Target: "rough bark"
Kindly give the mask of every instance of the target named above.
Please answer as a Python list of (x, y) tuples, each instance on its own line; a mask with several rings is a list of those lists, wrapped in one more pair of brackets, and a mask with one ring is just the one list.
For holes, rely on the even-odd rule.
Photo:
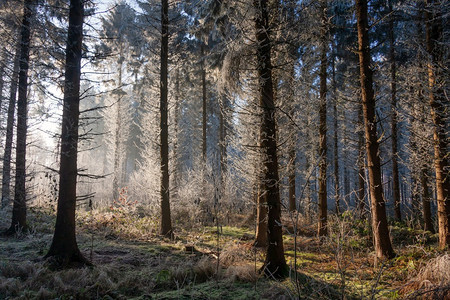
[(168, 0), (162, 0), (161, 21), (161, 50), (160, 57), (161, 61), (160, 76), (160, 141), (161, 175), (161, 186), (160, 190), (161, 196), (161, 227), (160, 231), (161, 235), (168, 237), (173, 238), (173, 233), (171, 219), (169, 187), (169, 156), (168, 133), (168, 41), (169, 35), (168, 28), (169, 24), (168, 9)]
[(45, 258), (50, 258), (53, 263), (59, 267), (67, 267), (76, 264), (90, 264), (83, 256), (78, 248), (76, 240), (76, 226), (75, 222), (76, 202), (77, 174), (78, 137), (79, 118), (80, 88), (81, 63), (83, 30), (82, 31), (84, 12), (83, 0), (70, 0), (68, 36), (66, 48), (65, 74), (63, 108), (59, 176), (60, 174), (57, 214), (54, 234), (51, 246)]
[(260, 105), (263, 110), (263, 117), (261, 127), (261, 146), (263, 153), (263, 172), (264, 194), (268, 207), (268, 243), (265, 262), (262, 269), (266, 275), (271, 277), (280, 278), (287, 276), (288, 270), (284, 255), (281, 220), (281, 205), (279, 189), (279, 182), (275, 118), (275, 111), (272, 76), (271, 53), (270, 35), (268, 5), (267, 0), (254, 0), (254, 7), (256, 11), (255, 24), (256, 37), (257, 67), (259, 82), (259, 89)]
[(436, 191), (438, 211), (439, 241), (439, 247), (442, 251), (450, 245), (450, 200), (449, 196), (450, 186), (450, 177), (448, 166), (448, 147), (447, 140), (448, 132), (447, 121), (449, 116), (448, 111), (450, 104), (444, 92), (445, 80), (442, 70), (445, 66), (443, 60), (444, 55), (443, 42), (443, 35), (442, 16), (434, 0), (426, 0), (428, 6), (425, 13), (426, 25), (426, 46), (430, 59), (428, 66), (429, 101), (431, 109), (431, 115), (434, 127), (433, 139), (434, 143), (434, 165), (436, 180)]
[(391, 126), (392, 164), (393, 190), (395, 221), (402, 221), (401, 213), (400, 188), (398, 162), (398, 138), (397, 95), (396, 61), (395, 52), (394, 20), (394, 17), (392, 5), (392, 0), (389, 0), (389, 12), (391, 15), (389, 19), (389, 48), (390, 64), (391, 94)]
[(358, 33), (360, 76), (363, 111), (365, 126), (366, 152), (367, 154), (367, 164), (369, 176), (369, 186), (371, 199), (372, 215), (372, 226), (376, 256), (377, 260), (391, 259), (395, 256), (390, 239), (386, 215), (385, 201), (383, 194), (381, 176), (381, 169), (379, 153), (379, 145), (377, 135), (376, 123), (375, 104), (371, 63), (369, 38), (368, 33), (368, 9), (366, 0), (356, 0), (357, 27)]
[(13, 62), (13, 72), (11, 77), (10, 90), (9, 101), (7, 115), (6, 132), (4, 154), (3, 159), (2, 182), (2, 208), (4, 208), (10, 204), (10, 200), (11, 194), (10, 190), (11, 172), (12, 145), (13, 139), (13, 135), (15, 112), (17, 93), (19, 66), (20, 44), (19, 42)]
[(321, 19), (322, 23), (321, 34), (321, 57), (320, 72), (319, 76), (320, 80), (320, 90), (319, 94), (320, 99), (319, 110), (319, 182), (318, 200), (319, 212), (318, 233), (318, 236), (326, 236), (328, 232), (327, 227), (327, 147), (327, 126), (326, 122), (327, 110), (327, 55), (328, 48), (327, 33), (327, 14), (326, 1), (321, 1)]
[(18, 90), (17, 109), (16, 150), (16, 163), (15, 186), (12, 217), (11, 225), (8, 231), (12, 233), (18, 230), (26, 229), (26, 215), (27, 211), (26, 206), (26, 149), (27, 127), (27, 115), (28, 105), (27, 101), (28, 81), (29, 58), (31, 35), (31, 21), (33, 14), (33, 6), (35, 1), (31, 0), (25, 0), (24, 5), (23, 17), (21, 26), (20, 49), (19, 69)]

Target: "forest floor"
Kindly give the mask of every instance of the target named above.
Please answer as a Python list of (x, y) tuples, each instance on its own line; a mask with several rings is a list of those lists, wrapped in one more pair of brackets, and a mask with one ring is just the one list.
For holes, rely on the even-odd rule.
[[(95, 266), (87, 268), (60, 270), (51, 270), (43, 258), (51, 243), (55, 216), (52, 212), (32, 208), (28, 216), (31, 232), (18, 234), (14, 237), (0, 237), (0, 299), (245, 299), (394, 299), (423, 297), (441, 299), (450, 298), (450, 256), (436, 250), (438, 236), (419, 230), (414, 230), (404, 226), (390, 226), (397, 257), (393, 260), (374, 266), (373, 253), (367, 223), (346, 220), (346, 216), (330, 220), (330, 237), (320, 241), (313, 236), (315, 225), (298, 224), (300, 229), (296, 238), (292, 233), (294, 227), (287, 226), (284, 241), (286, 259), (291, 268), (291, 276), (283, 281), (277, 281), (264, 278), (258, 271), (264, 260), (264, 252), (251, 246), (255, 229), (245, 227), (221, 226), (217, 227), (203, 226), (187, 229), (177, 226), (175, 241), (156, 236), (157, 221), (153, 218), (138, 214), (129, 215), (119, 210), (99, 213), (82, 212), (78, 214), (77, 240), (81, 251)], [(0, 229), (7, 228), (9, 213), (0, 212)]]

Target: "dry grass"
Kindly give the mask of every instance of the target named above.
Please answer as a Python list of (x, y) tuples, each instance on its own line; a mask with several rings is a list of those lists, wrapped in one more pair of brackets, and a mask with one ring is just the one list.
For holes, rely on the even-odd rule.
[(401, 289), (401, 294), (405, 295), (408, 298), (414, 299), (418, 298), (425, 299), (450, 299), (450, 255), (445, 254), (430, 260), (425, 266), (421, 268), (418, 274)]

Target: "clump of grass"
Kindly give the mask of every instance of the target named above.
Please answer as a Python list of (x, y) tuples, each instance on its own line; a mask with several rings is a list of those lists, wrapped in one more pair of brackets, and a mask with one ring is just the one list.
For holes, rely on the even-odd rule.
[(450, 297), (450, 255), (445, 254), (430, 260), (425, 266), (421, 268), (419, 272), (401, 291), (402, 294), (408, 295), (408, 298), (416, 298), (420, 297), (424, 299), (448, 299), (445, 297)]
[(260, 276), (253, 265), (245, 264), (247, 265), (237, 265), (228, 267), (225, 271), (223, 275), (223, 277), (233, 281), (251, 282), (253, 283), (257, 281), (260, 277)]

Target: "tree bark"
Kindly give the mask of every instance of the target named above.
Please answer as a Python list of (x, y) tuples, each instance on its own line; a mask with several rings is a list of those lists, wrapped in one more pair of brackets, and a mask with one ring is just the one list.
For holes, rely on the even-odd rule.
[(401, 213), (400, 188), (399, 178), (398, 159), (398, 137), (397, 104), (397, 87), (396, 68), (395, 47), (394, 24), (394, 17), (392, 4), (392, 0), (389, 0), (388, 7), (389, 5), (389, 12), (391, 15), (389, 19), (389, 50), (391, 70), (390, 69), (391, 81), (391, 109), (392, 113), (391, 120), (391, 127), (392, 135), (391, 133), (392, 155), (392, 166), (393, 188), (394, 211), (395, 215), (395, 220), (401, 222), (402, 218)]
[(280, 278), (287, 276), (288, 270), (284, 255), (281, 220), (281, 205), (279, 189), (279, 182), (275, 118), (275, 111), (272, 76), (271, 53), (269, 18), (267, 0), (254, 0), (254, 7), (256, 11), (255, 24), (257, 48), (257, 66), (259, 81), (259, 85), (260, 105), (263, 110), (263, 118), (261, 126), (261, 145), (263, 153), (263, 172), (264, 194), (268, 207), (268, 228), (267, 232), (268, 240), (268, 244), (265, 261), (262, 269), (266, 275), (271, 277)]
[(14, 123), (17, 92), (19, 68), (20, 43), (18, 43), (13, 63), (13, 71), (11, 76), (10, 91), (8, 108), (7, 117), (6, 132), (4, 154), (3, 159), (2, 182), (2, 208), (4, 208), (10, 204), (10, 200), (11, 194), (10, 190), (11, 172), (12, 145), (13, 139)]
[(161, 227), (160, 234), (166, 237), (173, 238), (173, 233), (171, 221), (169, 176), (168, 129), (168, 40), (169, 36), (168, 28), (169, 24), (168, 9), (168, 0), (162, 0), (161, 19), (161, 49), (160, 90), (160, 128), (161, 132), (160, 136), (161, 176)]
[(436, 3), (432, 0), (426, 0), (428, 6), (425, 14), (426, 24), (426, 48), (431, 60), (429, 61), (428, 66), (429, 100), (434, 128), (433, 140), (434, 142), (434, 164), (436, 180), (436, 191), (438, 211), (439, 239), (439, 247), (442, 251), (450, 245), (450, 200), (449, 196), (450, 186), (450, 176), (448, 166), (448, 154), (447, 133), (448, 135), (447, 121), (449, 116), (448, 111), (449, 104), (448, 97), (444, 95), (445, 79), (441, 69), (445, 67), (443, 60), (444, 50), (442, 45), (443, 39), (443, 35), (442, 16)]
[(11, 234), (18, 230), (26, 229), (26, 185), (26, 149), (27, 127), (27, 115), (28, 105), (27, 100), (28, 80), (29, 58), (31, 35), (31, 21), (33, 14), (35, 1), (31, 0), (25, 0), (24, 5), (23, 18), (21, 26), (20, 56), (19, 65), (18, 97), (17, 104), (16, 155), (16, 164), (15, 187), (11, 227), (8, 230)]
[(65, 75), (63, 109), (61, 141), (60, 164), (59, 176), (60, 176), (57, 213), (54, 236), (48, 253), (44, 258), (51, 258), (57, 266), (66, 267), (76, 264), (90, 264), (83, 256), (78, 248), (76, 240), (76, 226), (75, 221), (76, 203), (77, 173), (78, 137), (79, 115), (81, 65), (84, 9), (83, 0), (70, 0), (68, 36), (66, 50)]
[(381, 169), (379, 153), (379, 146), (376, 127), (375, 100), (374, 96), (371, 63), (369, 38), (368, 33), (368, 15), (367, 0), (356, 0), (357, 27), (358, 33), (360, 76), (363, 111), (365, 126), (366, 150), (367, 154), (367, 163), (369, 174), (369, 185), (371, 198), (372, 214), (372, 224), (376, 256), (377, 260), (389, 259), (395, 256), (390, 240), (386, 214), (385, 202), (383, 194), (381, 178)]
[(321, 29), (321, 57), (320, 72), (319, 76), (320, 80), (320, 93), (319, 116), (319, 184), (318, 199), (319, 213), (318, 232), (318, 236), (325, 236), (328, 234), (327, 225), (327, 149), (327, 126), (326, 122), (327, 110), (327, 56), (328, 47), (327, 34), (328, 33), (327, 26), (327, 12), (326, 1), (321, 1), (321, 22), (322, 20)]
[[(122, 99), (122, 77), (123, 59), (124, 61), (122, 46), (120, 45), (118, 64), (118, 100), (116, 104), (116, 117), (115, 124), (116, 126), (115, 131), (114, 154), (113, 184), (113, 200), (116, 201), (119, 199), (120, 195), (119, 189), (121, 188), (121, 184), (122, 172), (120, 153), (121, 151), (120, 147), (121, 143), (121, 119), (122, 105), (121, 107)], [(119, 43), (121, 42), (119, 39)]]

